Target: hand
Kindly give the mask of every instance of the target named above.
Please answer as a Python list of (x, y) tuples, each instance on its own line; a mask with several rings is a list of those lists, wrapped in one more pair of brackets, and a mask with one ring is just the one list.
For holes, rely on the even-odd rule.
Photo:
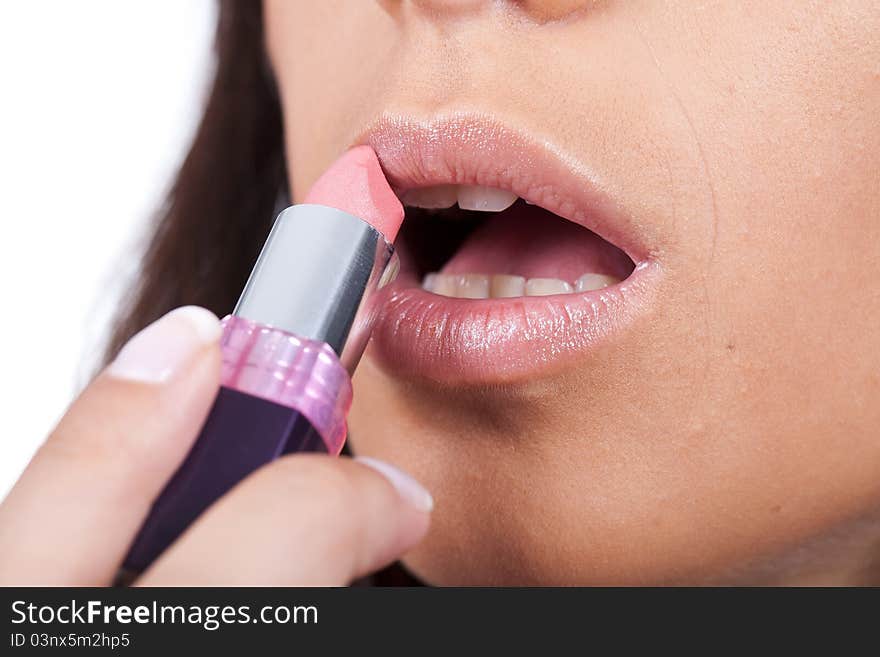
[[(0, 508), (0, 584), (89, 586), (110, 584), (148, 510), (193, 443), (217, 391), (220, 371), (219, 322), (209, 311), (188, 306), (169, 313), (133, 338), (109, 367), (79, 396), (33, 459)], [(138, 585), (342, 585), (392, 562), (418, 542), (427, 531), (432, 503), (430, 495), (409, 476), (383, 462), (313, 455), (283, 457), (252, 474), (212, 506), (134, 583)]]

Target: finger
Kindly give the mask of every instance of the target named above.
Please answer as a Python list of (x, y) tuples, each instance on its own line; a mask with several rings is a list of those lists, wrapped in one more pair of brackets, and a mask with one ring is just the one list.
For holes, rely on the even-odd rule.
[(317, 455), (299, 455), (282, 458), (254, 473), (207, 511), (136, 583), (148, 586), (175, 585), (342, 585), (391, 563), (416, 544), (426, 534), (433, 502), (429, 493), (412, 478), (388, 464), (370, 459), (354, 460)]
[(220, 324), (208, 310), (188, 306), (169, 313), (131, 339), (111, 365), (79, 396), (35, 456), (0, 508), (0, 582), (7, 584), (97, 585), (109, 583), (152, 502), (183, 459), (207, 413), (218, 388), (220, 360), (218, 343)]

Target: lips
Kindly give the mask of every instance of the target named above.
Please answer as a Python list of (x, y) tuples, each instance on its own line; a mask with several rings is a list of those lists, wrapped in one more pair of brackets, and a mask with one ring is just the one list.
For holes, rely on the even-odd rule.
[(408, 210), (398, 247), (402, 267), (373, 333), (372, 353), (400, 376), (456, 385), (504, 383), (530, 379), (577, 364), (601, 345), (608, 344), (651, 306), (660, 273), (647, 240), (634, 217), (604, 193), (597, 175), (562, 154), (545, 139), (537, 139), (482, 116), (456, 115), (427, 121), (385, 116), (358, 140), (374, 148), (390, 183)]

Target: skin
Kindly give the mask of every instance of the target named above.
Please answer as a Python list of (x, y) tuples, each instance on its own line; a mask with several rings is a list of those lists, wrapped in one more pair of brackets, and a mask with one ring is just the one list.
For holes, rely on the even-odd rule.
[(429, 118), (458, 110), (478, 111), (560, 146), (599, 177), (608, 193), (651, 228), (653, 258), (663, 270), (657, 303), (623, 334), (560, 371), (487, 389), (456, 389), (398, 376), (369, 351), (356, 377), (351, 443), (355, 451), (398, 462), (428, 486), (437, 502), (430, 533), (404, 562), (419, 578), (441, 584), (877, 583), (880, 546), (880, 339), (880, 251), (880, 5), (874, 2), (579, 2), (265, 1), (269, 51), (282, 96), (292, 186), (298, 199), (323, 170), (382, 114)]
[[(196, 309), (201, 318), (199, 331), (178, 312), (170, 313), (137, 335), (121, 353), (138, 356), (136, 372), (118, 366), (122, 356), (101, 373), (70, 407), (0, 507), (0, 585), (103, 586), (113, 582), (120, 565), (151, 504), (188, 452), (217, 392), (220, 376), (219, 321), (206, 310)], [(215, 503), (134, 582), (138, 586), (237, 585), (343, 585), (388, 563), (420, 541), (428, 527), (430, 500), (410, 478), (389, 475), (389, 466), (321, 455), (298, 455), (281, 458), (254, 473)], [(142, 373), (164, 362), (166, 376), (161, 380), (144, 380)]]

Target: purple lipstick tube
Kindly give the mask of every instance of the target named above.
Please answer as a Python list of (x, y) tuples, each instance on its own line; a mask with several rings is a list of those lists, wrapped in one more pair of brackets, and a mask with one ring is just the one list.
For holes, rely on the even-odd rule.
[(338, 455), (346, 438), (346, 419), (352, 398), (351, 375), (365, 348), (377, 312), (398, 269), (392, 246), (378, 230), (355, 216), (328, 206), (304, 204), (288, 208), (279, 215), (233, 312), (225, 319), (221, 343), (223, 357), (221, 387), (198, 438), (187, 457), (154, 503), (123, 564), (123, 581), (144, 570), (210, 505), (254, 470), (282, 455), (294, 452), (318, 452)]

